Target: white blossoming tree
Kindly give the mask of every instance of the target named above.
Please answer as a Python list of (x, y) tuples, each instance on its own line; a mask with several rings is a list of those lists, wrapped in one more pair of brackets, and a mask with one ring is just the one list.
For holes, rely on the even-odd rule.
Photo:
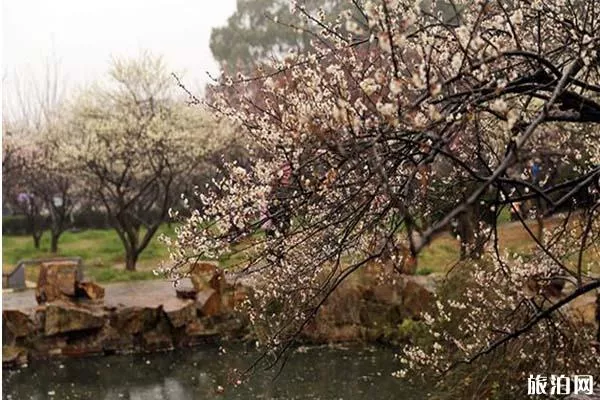
[(64, 137), (62, 149), (73, 170), (78, 170), (90, 197), (96, 200), (106, 212), (125, 248), (126, 269), (135, 270), (137, 260), (168, 215), (169, 209), (177, 206), (182, 192), (188, 191), (193, 182), (193, 177), (202, 166), (203, 157), (216, 147), (226, 145), (229, 130), (218, 131), (216, 121), (190, 107), (184, 102), (174, 98), (175, 81), (160, 58), (144, 53), (139, 59), (115, 60), (110, 73), (110, 79), (88, 89), (74, 102), (70, 119), (70, 135)]
[[(176, 262), (164, 269), (175, 277), (186, 273), (187, 265), (202, 257), (218, 258), (235, 250), (245, 252), (239, 270), (256, 280), (257, 298), (253, 305), (252, 320), (268, 327), (267, 344), (281, 354), (343, 281), (364, 266), (390, 257), (398, 271), (455, 220), (466, 220), (458, 232), (465, 237), (464, 257), (478, 259), (471, 284), (483, 290), (497, 276), (492, 293), (480, 302), (457, 301), (458, 309), (472, 306), (468, 320), (478, 330), (459, 330), (457, 334), (478, 336), (466, 345), (460, 337), (446, 336), (435, 347), (454, 345), (452, 355), (469, 364), (511, 347), (522, 348), (528, 341), (553, 343), (551, 332), (570, 332), (563, 311), (566, 304), (599, 288), (600, 279), (583, 264), (584, 254), (598, 255), (598, 199), (600, 168), (600, 3), (594, 0), (570, 1), (553, 0), (523, 1), (484, 0), (447, 2), (442, 14), (436, 1), (385, 0), (353, 3), (366, 22), (359, 25), (349, 12), (340, 14), (334, 23), (327, 22), (323, 11), (312, 14), (295, 2), (291, 5), (313, 33), (313, 50), (267, 64), (254, 76), (223, 77), (209, 105), (241, 127), (251, 142), (252, 166), (246, 169), (233, 164), (215, 192), (201, 195), (202, 207), (189, 217), (170, 246)], [(513, 209), (526, 200), (536, 202), (542, 217), (564, 212), (558, 229), (536, 234), (518, 217), (536, 245), (535, 261), (509, 260), (498, 244), (497, 221), (503, 209)], [(442, 350), (430, 356), (421, 350), (411, 352), (413, 365), (430, 367), (443, 374), (456, 364)], [(597, 356), (589, 342), (578, 341), (574, 355), (565, 350), (568, 334), (556, 349), (556, 362), (566, 369), (575, 356), (588, 361)], [(567, 297), (550, 298), (543, 289), (556, 280), (569, 284)], [(541, 179), (535, 170), (539, 156), (547, 160), (548, 175)], [(492, 317), (503, 324), (477, 322)], [(572, 225), (575, 213), (582, 223)]]

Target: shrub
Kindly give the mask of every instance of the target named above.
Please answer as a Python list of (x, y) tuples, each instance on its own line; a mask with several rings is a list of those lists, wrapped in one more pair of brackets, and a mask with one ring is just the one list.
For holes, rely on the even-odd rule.
[[(26, 218), (24, 215), (12, 215), (8, 216), (2, 216), (2, 235), (28, 235), (32, 233)], [(50, 225), (49, 217), (43, 217), (42, 224), (42, 230), (48, 229)]]
[[(82, 210), (73, 214), (70, 222), (68, 228), (76, 230), (95, 229), (112, 229), (108, 214), (98, 210), (88, 209)], [(17, 215), (3, 216), (2, 219), (3, 228), (2, 235), (27, 235), (31, 234), (25, 215), (15, 214)], [(50, 219), (46, 215), (43, 219), (43, 230), (50, 229)], [(157, 211), (150, 211), (151, 216), (155, 218)]]
[[(507, 260), (504, 268), (489, 257), (478, 261), (464, 264), (453, 273), (439, 289), (435, 315), (424, 315), (424, 323), (427, 328), (412, 336), (412, 345), (404, 349), (401, 361), (405, 369), (398, 371), (397, 375), (419, 380), (424, 376), (433, 377), (443, 398), (481, 398), (500, 399), (525, 397), (529, 374), (552, 375), (592, 374), (597, 378), (600, 371), (600, 364), (597, 351), (591, 346), (595, 327), (577, 323), (560, 309), (546, 316), (542, 322), (504, 342), (502, 338), (521, 329), (536, 315), (551, 306), (541, 282), (550, 282), (555, 271), (543, 265), (533, 268), (532, 264), (518, 259)], [(531, 281), (537, 277), (540, 281)]]

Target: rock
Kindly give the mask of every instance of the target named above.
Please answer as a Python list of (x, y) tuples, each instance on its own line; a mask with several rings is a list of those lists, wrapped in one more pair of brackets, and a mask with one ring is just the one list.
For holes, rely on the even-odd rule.
[(220, 336), (219, 330), (209, 327), (201, 321), (195, 320), (186, 325), (183, 334), (178, 339), (178, 346), (184, 346), (188, 347), (201, 345), (204, 344), (213, 344), (217, 342)]
[(363, 288), (365, 300), (385, 305), (393, 308), (397, 308), (404, 317), (417, 318), (430, 307), (433, 297), (433, 291), (425, 277), (403, 275), (405, 276), (398, 276), (389, 282), (378, 283), (374, 282)]
[(45, 336), (34, 336), (30, 343), (31, 356), (37, 358), (46, 358), (47, 356), (58, 355), (62, 355), (62, 349), (66, 347), (68, 338), (67, 335), (63, 335)]
[(418, 259), (411, 254), (410, 248), (399, 243), (396, 243), (397, 247), (393, 249), (389, 247), (386, 248), (380, 258), (376, 260), (368, 262), (365, 266), (364, 271), (367, 276), (374, 277), (385, 276), (392, 277), (396, 277), (404, 275), (414, 275), (418, 266)]
[(89, 300), (94, 300), (103, 299), (105, 295), (105, 289), (101, 286), (93, 282), (80, 282), (77, 286), (77, 297), (91, 299)]
[(66, 332), (81, 331), (101, 328), (104, 325), (105, 317), (102, 312), (94, 311), (82, 307), (75, 304), (63, 303), (53, 303), (46, 306), (45, 327), (45, 335), (48, 336)]
[(329, 324), (318, 323), (315, 321), (309, 323), (302, 332), (300, 338), (311, 343), (351, 342), (364, 340), (367, 328), (360, 325), (350, 324), (341, 325), (337, 326)]
[(333, 342), (347, 342), (360, 340), (364, 339), (365, 333), (365, 328), (361, 326), (357, 325), (345, 325), (333, 328), (327, 333), (328, 337), (328, 341)]
[(593, 325), (598, 322), (596, 319), (598, 310), (596, 294), (592, 292), (580, 296), (570, 302), (564, 307), (568, 313), (566, 313), (575, 323), (582, 324)]
[(388, 275), (397, 277), (403, 275), (414, 275), (418, 267), (418, 263), (417, 258), (412, 255), (409, 248), (405, 248), (398, 252), (394, 260), (390, 258), (383, 260), (383, 266), (381, 272)]
[(356, 325), (361, 323), (361, 309), (363, 306), (363, 294), (360, 289), (349, 285), (341, 285), (338, 289), (331, 294), (317, 314), (317, 320), (319, 324), (336, 326), (349, 325)]
[(197, 291), (196, 290), (193, 286), (187, 285), (181, 285), (176, 288), (176, 297), (182, 299), (190, 299), (195, 300), (197, 295)]
[(417, 258), (413, 256), (410, 252), (407, 252), (404, 261), (401, 266), (400, 271), (401, 269), (401, 273), (409, 275), (413, 275), (416, 273), (418, 265)]
[(76, 292), (78, 275), (78, 267), (77, 263), (71, 262), (55, 262), (53, 263), (41, 263), (40, 270), (36, 290), (36, 301), (40, 304), (57, 300), (63, 299), (67, 300), (76, 296)]
[(181, 327), (185, 325), (196, 318), (196, 304), (192, 301), (179, 301), (175, 302), (171, 302), (163, 305), (165, 314), (166, 314), (173, 327), (177, 328)]
[(8, 333), (14, 338), (25, 337), (31, 334), (35, 331), (35, 327), (34, 322), (29, 315), (22, 311), (16, 310), (7, 309), (3, 311), (3, 329)]
[(250, 288), (241, 284), (237, 284), (237, 285), (230, 287), (223, 293), (222, 300), (224, 310), (228, 311), (232, 311), (242, 305), (244, 301), (249, 298), (250, 294)]
[(111, 319), (110, 324), (117, 332), (129, 334), (135, 334), (152, 329), (157, 324), (159, 316), (162, 311), (162, 307), (155, 308), (147, 307), (128, 307), (118, 309), (115, 314)]
[[(90, 294), (85, 297), (101, 297), (102, 288), (93, 284), (83, 283), (78, 285), (74, 297), (65, 295), (65, 291), (59, 292), (69, 300), (57, 300), (25, 310), (4, 310), (3, 317), (4, 331), (10, 340), (3, 340), (3, 345), (24, 345), (27, 351), (6, 349), (4, 366), (14, 366), (18, 360), (71, 357), (99, 354), (119, 354), (152, 351), (169, 350), (177, 346), (192, 346), (217, 343), (224, 340), (248, 337), (249, 323), (242, 315), (230, 311), (249, 296), (250, 289), (245, 286), (224, 283), (217, 279), (212, 279), (212, 287), (197, 293), (197, 300), (181, 300), (172, 295), (160, 299), (144, 297), (142, 292), (136, 293), (136, 298), (124, 305), (109, 298), (100, 304), (93, 301), (77, 301), (77, 295), (84, 290)], [(125, 286), (124, 292), (131, 289)], [(192, 292), (195, 288), (187, 287)], [(212, 276), (219, 276), (218, 272)]]
[(119, 331), (110, 325), (108, 326), (104, 326), (99, 335), (101, 339), (102, 348), (106, 354), (127, 354), (134, 351), (134, 339), (133, 335)]
[(198, 293), (197, 298), (196, 306), (198, 310), (202, 316), (210, 317), (215, 316), (221, 314), (222, 302), (220, 293), (212, 289), (207, 289), (203, 291)]
[(93, 300), (104, 299), (104, 288), (97, 284), (92, 282), (79, 282), (78, 273), (78, 264), (70, 261), (61, 262), (43, 263), (42, 262), (36, 290), (36, 301), (40, 304), (57, 300), (72, 300), (75, 298), (85, 298)]
[(539, 294), (542, 294), (547, 297), (552, 297), (556, 298), (560, 297), (562, 293), (565, 286), (566, 281), (559, 277), (552, 277), (549, 282), (546, 278), (535, 275), (529, 277), (524, 283), (524, 292), (529, 296), (535, 296)]
[(67, 342), (61, 349), (61, 355), (69, 357), (78, 357), (85, 356), (100, 355), (104, 353), (103, 342), (103, 329), (101, 330), (88, 331), (80, 335), (69, 335)]
[(185, 331), (186, 335), (193, 336), (210, 336), (218, 334), (218, 331), (213, 328), (209, 329), (202, 321), (197, 320), (192, 322), (186, 326)]
[(433, 292), (417, 281), (417, 279), (412, 279), (412, 277), (408, 277), (403, 281), (402, 294), (402, 308), (404, 312), (408, 314), (409, 317), (414, 318), (419, 318), (423, 312), (427, 311), (431, 305), (433, 300)]
[(419, 318), (422, 312), (428, 310), (433, 301), (433, 293), (428, 284), (428, 278), (417, 276), (397, 275), (389, 281), (367, 280), (361, 284), (347, 283), (341, 285), (329, 297), (322, 306), (316, 316), (306, 327), (302, 333), (302, 337), (314, 342), (326, 342), (360, 340), (378, 340), (385, 337), (407, 318)]
[(170, 350), (174, 349), (172, 337), (168, 332), (153, 331), (143, 333), (143, 347), (145, 351), (157, 351)]
[(219, 333), (219, 335), (223, 340), (241, 339), (253, 333), (249, 326), (250, 326), (249, 319), (239, 315), (228, 314), (220, 318), (215, 321), (214, 330)]
[(402, 304), (402, 291), (399, 284), (391, 283), (381, 283), (373, 286), (368, 292), (370, 299), (373, 301), (384, 304), (391, 305)]
[(33, 321), (35, 328), (36, 331), (43, 332), (45, 329), (45, 322), (46, 306), (44, 305), (42, 306), (38, 306), (33, 309), (32, 316)]
[(322, 306), (315, 317), (310, 321), (302, 332), (301, 337), (306, 340), (317, 343), (361, 340), (363, 337), (363, 327), (361, 323), (361, 315), (364, 311), (365, 307), (365, 302), (363, 298), (364, 293), (360, 288), (348, 283), (343, 283), (338, 289), (331, 294)]
[(163, 311), (161, 306), (160, 310), (161, 310), (158, 320), (155, 326), (152, 330), (144, 332), (141, 337), (142, 341), (142, 347), (144, 351), (157, 351), (170, 350), (174, 348), (174, 330), (167, 316)]
[(397, 305), (372, 302), (365, 302), (363, 307), (360, 310), (360, 325), (370, 328), (384, 329), (386, 327), (393, 327), (401, 323), (404, 317), (402, 307)]
[(197, 263), (191, 266), (189, 271), (189, 275), (193, 285), (197, 293), (207, 289), (212, 289), (220, 293), (222, 292), (222, 289), (225, 282), (223, 271), (214, 264), (205, 262), (203, 263)]
[(68, 345), (61, 350), (61, 355), (67, 357), (84, 357), (102, 355), (104, 354), (104, 348), (101, 344), (91, 343), (87, 344)]
[(550, 281), (550, 282), (545, 289), (544, 292), (547, 296), (552, 297), (560, 297), (562, 293), (565, 286), (565, 280), (563, 279), (555, 278)]
[(28, 353), (26, 348), (16, 346), (4, 345), (2, 347), (2, 364), (3, 368), (13, 368), (25, 365), (28, 363)]

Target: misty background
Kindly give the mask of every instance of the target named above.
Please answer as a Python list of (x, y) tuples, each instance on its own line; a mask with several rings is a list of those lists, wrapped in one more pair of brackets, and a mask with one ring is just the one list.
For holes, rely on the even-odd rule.
[(9, 112), (15, 108), (15, 94), (20, 91), (24, 95), (46, 79), (48, 65), (55, 69), (60, 83), (70, 90), (100, 79), (107, 70), (113, 57), (130, 56), (146, 50), (163, 57), (166, 64), (183, 77), (186, 85), (196, 92), (200, 91), (210, 79), (207, 73), (217, 77), (219, 68), (210, 51), (209, 42), (212, 27), (224, 25), (236, 7), (235, 0), (207, 1), (174, 0), (80, 1), (4, 0), (2, 6), (2, 71), (3, 111)]

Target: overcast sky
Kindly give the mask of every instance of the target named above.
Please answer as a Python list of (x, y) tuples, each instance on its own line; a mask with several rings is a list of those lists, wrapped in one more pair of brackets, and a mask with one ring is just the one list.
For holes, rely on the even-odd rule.
[(235, 0), (87, 0), (83, 1), (51, 0), (3, 0), (2, 20), (3, 42), (2, 59), (4, 100), (10, 97), (15, 74), (43, 78), (47, 57), (59, 60), (61, 73), (65, 76), (70, 88), (98, 78), (106, 71), (112, 56), (134, 56), (144, 50), (163, 55), (168, 66), (179, 73), (185, 71), (185, 81), (192, 87), (201, 87), (208, 79), (206, 72), (217, 73), (218, 69), (209, 49), (209, 40), (212, 27), (226, 24), (226, 18), (235, 11)]

